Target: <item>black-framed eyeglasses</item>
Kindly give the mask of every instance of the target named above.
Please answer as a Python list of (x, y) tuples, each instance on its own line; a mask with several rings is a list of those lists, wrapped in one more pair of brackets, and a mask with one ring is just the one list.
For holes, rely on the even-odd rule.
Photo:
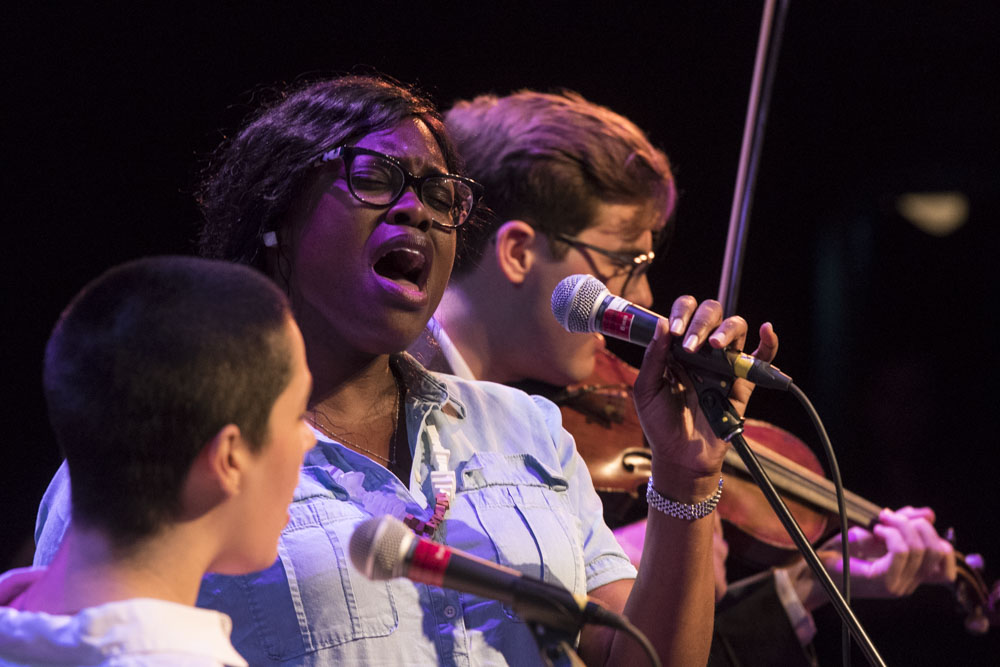
[[(627, 274), (622, 290), (623, 295), (630, 285), (646, 273), (656, 257), (656, 253), (652, 250), (637, 254), (629, 252), (613, 251), (593, 245), (562, 233), (556, 233), (554, 238), (580, 250), (584, 255), (594, 271), (606, 284), (610, 279)], [(611, 276), (603, 277), (587, 251), (592, 251), (607, 257), (617, 268)]]
[(420, 201), (435, 214), (434, 222), (442, 227), (456, 228), (466, 222), (483, 194), (483, 187), (471, 179), (457, 175), (440, 173), (417, 177), (408, 171), (398, 159), (372, 150), (354, 146), (341, 146), (322, 153), (313, 161), (316, 166), (338, 159), (344, 161), (347, 184), (352, 195), (361, 202), (374, 206), (387, 207), (394, 205), (402, 196), (406, 189), (412, 186)]

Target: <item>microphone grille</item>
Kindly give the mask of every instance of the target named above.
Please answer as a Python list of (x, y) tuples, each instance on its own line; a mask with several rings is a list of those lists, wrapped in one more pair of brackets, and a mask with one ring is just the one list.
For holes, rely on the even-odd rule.
[(591, 317), (595, 306), (608, 293), (604, 284), (593, 276), (582, 274), (575, 274), (564, 279), (557, 285), (552, 294), (551, 301), (551, 306), (553, 314), (557, 320), (567, 331), (577, 333), (589, 332), (595, 330), (591, 325)]
[(401, 522), (393, 517), (387, 515), (369, 519), (358, 525), (350, 539), (349, 554), (354, 567), (372, 580), (383, 580), (401, 576), (405, 549), (409, 547), (409, 543), (413, 538), (411, 531)]

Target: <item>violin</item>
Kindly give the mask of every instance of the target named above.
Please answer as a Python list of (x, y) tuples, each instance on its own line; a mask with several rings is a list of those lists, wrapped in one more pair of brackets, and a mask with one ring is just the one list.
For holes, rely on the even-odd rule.
[(595, 360), (595, 370), (585, 381), (567, 387), (549, 398), (561, 409), (564, 428), (575, 437), (577, 449), (587, 464), (595, 488), (603, 500), (606, 523), (613, 528), (642, 518), (645, 514), (644, 502), (640, 502), (640, 491), (648, 481), (650, 474), (650, 452), (634, 406), (632, 388), (639, 371), (602, 347)]
[[(571, 385), (551, 398), (561, 409), (564, 427), (574, 436), (578, 450), (586, 462), (593, 482), (604, 503), (606, 521), (613, 528), (645, 517), (644, 491), (651, 472), (651, 451), (643, 435), (632, 397), (632, 387), (639, 371), (605, 349), (597, 357), (594, 373), (582, 383)], [(816, 544), (836, 529), (838, 510), (833, 482), (824, 477), (822, 465), (808, 446), (791, 433), (761, 420), (745, 419), (744, 436), (810, 542)], [(729, 449), (722, 469), (726, 488), (717, 509), (724, 524), (731, 555), (758, 569), (790, 564), (798, 557), (797, 549), (736, 452)], [(965, 627), (970, 633), (984, 634), (992, 624), (1000, 623), (1000, 580), (989, 586), (983, 575), (983, 561), (979, 555), (956, 553), (957, 577), (951, 588), (961, 611), (965, 614)], [(882, 506), (844, 490), (849, 523), (871, 528), (877, 521)], [(948, 530), (945, 537), (953, 542), (953, 531)]]

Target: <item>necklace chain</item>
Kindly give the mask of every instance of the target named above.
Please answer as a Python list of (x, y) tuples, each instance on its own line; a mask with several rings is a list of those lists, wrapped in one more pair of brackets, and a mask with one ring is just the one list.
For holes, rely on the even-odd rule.
[(375, 458), (391, 467), (396, 464), (396, 446), (401, 388), (398, 380), (393, 373), (394, 384), (396, 389), (392, 417), (392, 432), (390, 438), (390, 446), (388, 458), (360, 445), (333, 431), (321, 423), (317, 416), (321, 416), (324, 420), (329, 421), (325, 414), (317, 410), (313, 410), (312, 424), (324, 434), (342, 443), (357, 449)]
[[(320, 423), (317, 417), (321, 416), (324, 420), (329, 421), (324, 413), (314, 410), (314, 415), (311, 421), (316, 428), (326, 435), (343, 443), (359, 450), (383, 462), (392, 469), (396, 463), (395, 456), (400, 404), (402, 389), (398, 378), (393, 374), (396, 387), (393, 415), (393, 426), (390, 444), (390, 458), (387, 458), (351, 441)], [(403, 523), (419, 536), (423, 536), (433, 539), (438, 528), (444, 520), (450, 508), (452, 491), (438, 491), (435, 495), (435, 503), (432, 515), (424, 521), (411, 513), (406, 513)]]

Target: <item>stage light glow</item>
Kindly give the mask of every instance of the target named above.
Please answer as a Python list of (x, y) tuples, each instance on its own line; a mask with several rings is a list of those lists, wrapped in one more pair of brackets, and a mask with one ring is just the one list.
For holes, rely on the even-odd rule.
[(969, 202), (965, 194), (957, 191), (907, 193), (899, 196), (896, 201), (896, 209), (899, 214), (925, 233), (940, 237), (948, 236), (964, 225), (968, 218)]

